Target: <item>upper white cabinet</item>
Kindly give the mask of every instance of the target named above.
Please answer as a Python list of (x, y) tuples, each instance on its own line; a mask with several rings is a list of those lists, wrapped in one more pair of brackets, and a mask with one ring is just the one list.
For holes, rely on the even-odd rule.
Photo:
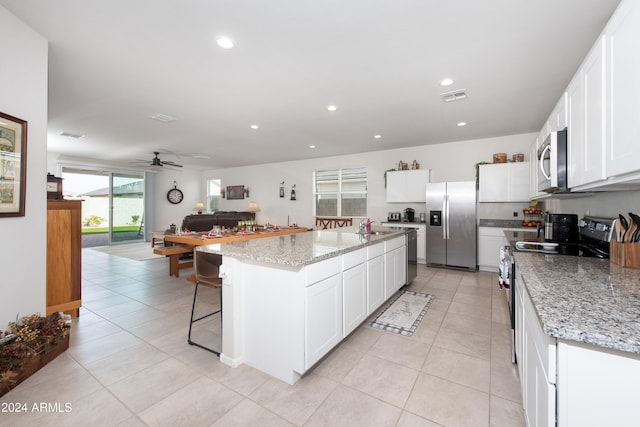
[(416, 170), (394, 171), (390, 171), (386, 173), (386, 199), (388, 203), (414, 203), (426, 201), (426, 185), (430, 180), (430, 169), (414, 169)]
[(539, 178), (538, 170), (539, 164), (537, 158), (537, 152), (538, 148), (542, 141), (542, 135), (541, 135), (534, 141), (533, 141), (530, 147), (530, 155), (531, 161), (529, 162), (530, 176), (529, 175), (530, 183), (530, 198), (535, 199), (539, 198), (547, 194), (538, 190), (538, 176)]
[(592, 49), (567, 89), (568, 104), (568, 186), (572, 188), (582, 185), (600, 181), (605, 179), (605, 93), (606, 86), (605, 57), (605, 36), (601, 36)]
[(640, 38), (640, 3), (636, 1), (623, 1), (614, 14), (605, 28), (607, 59), (607, 79), (606, 112), (607, 123), (606, 142), (606, 166), (607, 176), (612, 177), (640, 170), (640, 107), (640, 49), (638, 45)]
[(549, 118), (547, 124), (547, 130), (545, 133), (545, 139), (552, 132), (556, 132), (564, 129), (567, 125), (567, 96), (566, 91), (561, 97), (556, 105)]
[(479, 172), (479, 202), (530, 202), (530, 167), (529, 162), (511, 162), (496, 164), (480, 165)]

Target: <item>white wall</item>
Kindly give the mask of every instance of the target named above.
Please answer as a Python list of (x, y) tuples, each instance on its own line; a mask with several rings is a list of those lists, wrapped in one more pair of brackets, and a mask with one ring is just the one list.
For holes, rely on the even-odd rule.
[(0, 40), (3, 40), (3, 64), (0, 68), (0, 112), (28, 121), (26, 197), (25, 217), (0, 218), (0, 234), (1, 238), (0, 253), (1, 272), (0, 287), (0, 329), (5, 329), (9, 321), (14, 321), (17, 315), (23, 316), (39, 312), (44, 315), (46, 308), (46, 145), (48, 44), (46, 40), (22, 23), (0, 5)]
[[(211, 170), (203, 172), (202, 190), (207, 179), (221, 178), (223, 186), (236, 185), (247, 185), (250, 190), (250, 198), (243, 200), (222, 200), (221, 210), (246, 210), (250, 201), (256, 201), (262, 210), (257, 215), (258, 222), (263, 223), (268, 221), (280, 225), (286, 225), (288, 220), (303, 226), (314, 226), (313, 211), (313, 172), (320, 169), (364, 166), (368, 167), (368, 214), (374, 221), (385, 221), (389, 211), (402, 211), (408, 207), (414, 208), (417, 214), (425, 210), (421, 204), (388, 204), (385, 199), (384, 172), (389, 169), (396, 168), (400, 160), (411, 164), (412, 160), (417, 160), (421, 168), (431, 169), (431, 182), (475, 180), (475, 164), (482, 161), (491, 162), (493, 153), (506, 152), (510, 156), (515, 153), (527, 153), (529, 145), (536, 138), (535, 134), (517, 135), (399, 149), (376, 151), (360, 154), (232, 168)], [(292, 202), (289, 198), (292, 184), (296, 184), (297, 200)], [(285, 198), (278, 197), (279, 187), (281, 181), (285, 181)]]
[[(153, 174), (155, 179), (155, 199), (153, 203), (154, 214), (151, 226), (152, 231), (162, 231), (168, 229), (170, 224), (174, 224), (180, 226), (183, 218), (187, 215), (196, 213), (194, 209), (196, 203), (201, 202), (206, 203), (204, 185), (201, 178), (203, 172), (199, 171), (181, 170), (172, 170), (168, 169), (160, 173)], [(174, 180), (178, 188), (184, 193), (184, 200), (180, 203), (175, 205), (169, 202), (166, 196), (168, 191), (174, 188)]]

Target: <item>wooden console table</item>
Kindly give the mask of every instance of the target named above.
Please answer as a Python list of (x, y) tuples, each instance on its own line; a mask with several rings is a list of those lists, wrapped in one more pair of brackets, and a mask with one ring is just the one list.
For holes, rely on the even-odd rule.
[(209, 238), (205, 237), (202, 233), (198, 234), (166, 235), (164, 237), (165, 242), (171, 242), (177, 244), (176, 246), (160, 247), (153, 248), (154, 254), (166, 256), (169, 258), (169, 272), (170, 276), (179, 277), (179, 270), (193, 267), (193, 261), (188, 261), (180, 262), (180, 255), (186, 253), (192, 253), (195, 247), (204, 245), (230, 243), (255, 239), (273, 237), (310, 231), (306, 228), (282, 228), (276, 231), (271, 231), (257, 232), (253, 234), (231, 234), (223, 237)]

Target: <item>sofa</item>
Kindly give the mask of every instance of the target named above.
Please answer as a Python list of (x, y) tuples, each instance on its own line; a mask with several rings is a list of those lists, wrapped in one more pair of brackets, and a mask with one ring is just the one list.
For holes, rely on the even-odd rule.
[(209, 231), (215, 226), (220, 226), (228, 228), (237, 226), (238, 221), (244, 221), (255, 220), (255, 213), (251, 212), (223, 211), (218, 211), (211, 214), (194, 214), (185, 216), (180, 229), (198, 232)]

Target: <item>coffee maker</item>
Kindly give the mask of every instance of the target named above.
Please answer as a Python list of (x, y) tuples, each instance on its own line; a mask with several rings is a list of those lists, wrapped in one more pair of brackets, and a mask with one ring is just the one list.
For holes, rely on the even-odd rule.
[(544, 239), (549, 242), (566, 243), (578, 243), (580, 234), (578, 224), (578, 216), (574, 214), (553, 214), (546, 212), (543, 217), (543, 223), (538, 228), (538, 237), (540, 237), (540, 233), (544, 228)]
[(415, 210), (411, 208), (407, 208), (406, 210), (405, 208), (405, 213), (406, 221), (409, 222), (414, 222), (415, 218)]

